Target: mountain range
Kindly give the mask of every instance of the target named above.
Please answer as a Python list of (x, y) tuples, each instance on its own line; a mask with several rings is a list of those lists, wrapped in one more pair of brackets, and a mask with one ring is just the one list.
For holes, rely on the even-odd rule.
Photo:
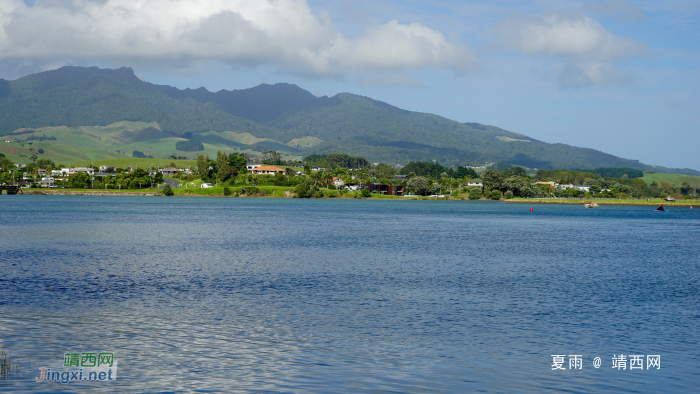
[(47, 155), (63, 161), (123, 157), (138, 151), (158, 157), (200, 154), (176, 150), (177, 141), (196, 140), (203, 144), (182, 144), (178, 146), (202, 146), (207, 154), (219, 150), (255, 153), (276, 150), (292, 157), (339, 152), (366, 157), (369, 161), (391, 164), (406, 164), (411, 161), (435, 161), (445, 166), (474, 165), (489, 162), (505, 162), (526, 167), (547, 169), (562, 168), (629, 167), (650, 171), (700, 175), (699, 171), (652, 166), (592, 149), (542, 142), (527, 136), (492, 126), (475, 123), (462, 123), (431, 114), (407, 111), (377, 100), (348, 93), (318, 97), (295, 85), (283, 83), (272, 85), (264, 84), (248, 89), (212, 92), (203, 88), (182, 90), (169, 86), (152, 84), (138, 79), (131, 68), (107, 69), (76, 67), (63, 67), (58, 69), (30, 75), (11, 81), (0, 79), (0, 135), (6, 143), (0, 144), (0, 151), (11, 158), (25, 156), (29, 147), (20, 145), (31, 141)]

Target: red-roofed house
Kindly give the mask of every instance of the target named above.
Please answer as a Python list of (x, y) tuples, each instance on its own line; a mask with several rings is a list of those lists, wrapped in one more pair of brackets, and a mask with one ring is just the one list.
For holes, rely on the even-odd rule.
[(260, 166), (251, 170), (253, 174), (264, 175), (275, 175), (276, 173), (280, 173), (284, 174), (285, 170), (281, 168), (273, 166)]

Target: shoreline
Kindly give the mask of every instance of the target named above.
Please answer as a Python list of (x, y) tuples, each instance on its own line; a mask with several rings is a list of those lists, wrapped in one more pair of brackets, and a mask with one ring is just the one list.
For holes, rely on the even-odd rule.
[[(162, 194), (161, 190), (138, 191), (96, 190), (57, 190), (35, 189), (22, 189), (22, 195), (57, 195), (80, 196), (108, 196), (169, 197)], [(634, 206), (656, 206), (663, 205), (666, 207), (700, 207), (700, 202), (635, 201), (637, 200), (623, 201), (608, 201), (591, 199), (591, 201), (601, 205)], [(584, 200), (546, 199), (517, 199), (503, 200), (503, 199), (498, 202), (521, 204), (549, 204), (572, 205), (582, 205)], [(386, 196), (373, 199), (375, 200), (392, 200), (403, 201), (416, 200), (439, 201), (472, 201), (465, 198), (459, 197), (434, 198), (414, 196), (414, 197)], [(176, 193), (173, 197), (197, 197), (236, 198), (236, 196), (225, 196), (217, 194), (183, 193)], [(260, 198), (295, 198), (286, 193), (283, 195), (267, 195), (263, 196), (255, 195), (242, 195), (237, 197)], [(348, 196), (338, 196), (334, 197), (324, 197), (320, 199), (355, 199), (354, 197)], [(475, 201), (497, 201), (491, 200), (481, 199)], [(361, 199), (372, 199), (371, 197)]]
[(146, 192), (126, 191), (113, 191), (91, 190), (82, 191), (72, 190), (52, 190), (30, 189), (23, 189), (21, 194), (26, 195), (63, 195), (86, 196), (159, 196), (164, 196), (161, 192), (151, 191)]
[[(658, 201), (654, 202), (650, 201), (637, 201), (633, 200), (627, 201), (608, 201), (591, 199), (585, 201), (591, 201), (600, 205), (636, 206), (657, 206), (662, 205), (666, 207), (685, 207), (700, 206), (700, 202), (676, 202)], [(533, 199), (510, 199), (512, 200), (502, 200), (507, 203), (540, 204), (552, 204), (575, 205), (583, 205), (583, 200), (575, 200)]]

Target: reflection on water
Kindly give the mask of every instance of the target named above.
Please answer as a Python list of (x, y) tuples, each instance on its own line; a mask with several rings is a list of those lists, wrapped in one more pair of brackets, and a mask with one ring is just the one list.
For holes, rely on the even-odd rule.
[[(33, 383), (28, 377), (0, 383), (0, 388), (16, 391), (72, 391), (93, 387), (122, 392), (164, 391), (391, 392), (531, 391), (535, 392), (694, 391), (698, 384), (700, 303), (699, 268), (700, 210), (672, 209), (661, 214), (645, 207), (606, 207), (589, 211), (577, 206), (536, 206), (534, 213), (521, 204), (459, 202), (174, 198), (3, 196), (0, 236), (0, 337), (15, 356), (58, 367), (66, 351), (114, 351), (119, 361), (119, 377), (115, 382), (83, 384)], [(611, 357), (618, 354), (661, 354), (661, 370), (619, 371), (611, 369)], [(552, 354), (583, 354), (583, 370), (551, 371)], [(595, 370), (592, 359), (601, 356), (604, 366)]]

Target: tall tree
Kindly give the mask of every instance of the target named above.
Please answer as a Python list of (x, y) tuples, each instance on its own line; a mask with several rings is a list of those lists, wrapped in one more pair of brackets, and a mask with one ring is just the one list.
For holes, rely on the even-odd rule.
[(202, 180), (208, 180), (209, 170), (209, 160), (210, 162), (208, 155), (205, 156), (204, 154), (199, 154), (197, 157), (197, 170), (199, 175), (201, 176)]

